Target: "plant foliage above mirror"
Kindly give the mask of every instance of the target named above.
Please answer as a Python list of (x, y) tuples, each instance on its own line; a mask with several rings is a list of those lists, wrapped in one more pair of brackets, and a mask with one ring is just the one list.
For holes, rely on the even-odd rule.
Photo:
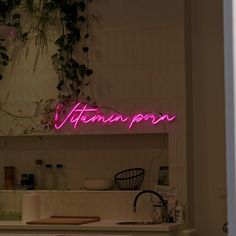
[[(24, 41), (26, 40), (29, 33), (35, 34), (36, 45), (38, 45), (42, 50), (46, 50), (52, 27), (57, 28), (57, 34), (59, 31), (59, 36), (54, 40), (58, 50), (52, 55), (52, 59), (55, 69), (58, 74), (58, 82), (57, 87), (60, 101), (71, 99), (76, 100), (85, 86), (89, 84), (88, 76), (90, 76), (93, 72), (89, 64), (89, 54), (88, 40), (90, 36), (90, 22), (91, 16), (89, 12), (89, 3), (93, 0), (10, 0), (8, 1), (0, 0), (0, 21), (5, 24), (18, 28), (17, 37)], [(0, 44), (0, 61), (2, 65), (7, 65), (9, 60), (5, 46)], [(81, 58), (75, 57), (74, 53), (76, 48), (80, 44), (82, 54)], [(22, 27), (21, 20), (21, 14), (27, 17), (26, 23)], [(25, 27), (29, 32), (24, 32)], [(85, 99), (90, 100), (90, 96)]]
[[(42, 100), (35, 102), (40, 108), (36, 115), (42, 116), (40, 124), (44, 131), (53, 129), (53, 115), (55, 102), (58, 102), (69, 105), (79, 98), (88, 102), (92, 99), (84, 92), (90, 81), (90, 76), (94, 73), (90, 66), (89, 55), (90, 50), (89, 45), (91, 23), (93, 16), (90, 12), (89, 4), (93, 0), (4, 0), (0, 0), (0, 25), (15, 27), (16, 31), (16, 35), (10, 40), (14, 43), (17, 39), (26, 42), (34, 37), (35, 45), (43, 52), (47, 52), (49, 42), (55, 42), (55, 50), (51, 57), (53, 66), (57, 75), (57, 83), (56, 88), (58, 92), (58, 97), (46, 100)], [(0, 62), (1, 66), (7, 66), (12, 58), (8, 56), (6, 43), (7, 39), (0, 37)], [(20, 117), (3, 109), (3, 105), (0, 105), (1, 111), (10, 116), (15, 120), (21, 118), (25, 119), (25, 116)], [(34, 132), (40, 128), (33, 125), (25, 129), (25, 134), (29, 134)], [(0, 81), (3, 77), (0, 70)]]

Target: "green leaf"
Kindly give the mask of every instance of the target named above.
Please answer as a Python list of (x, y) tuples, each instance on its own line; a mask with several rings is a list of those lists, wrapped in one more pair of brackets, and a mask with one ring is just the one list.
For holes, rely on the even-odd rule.
[(64, 47), (65, 43), (65, 35), (61, 35), (55, 42), (55, 44), (62, 48)]
[(62, 56), (60, 56), (59, 59), (60, 61), (64, 61), (64, 57)]
[(48, 11), (49, 12), (50, 11), (54, 11), (52, 10), (56, 9), (56, 4), (52, 2), (49, 2), (44, 5), (44, 9)]
[(15, 28), (19, 28), (20, 27), (20, 23), (14, 23), (13, 25)]
[(84, 16), (80, 16), (78, 20), (80, 22), (85, 22), (86, 20)]
[(79, 66), (79, 75), (83, 78), (85, 75), (86, 70), (86, 66), (83, 64)]
[(0, 54), (3, 60), (9, 61), (9, 59), (8, 55), (2, 52), (0, 52)]
[(3, 60), (1, 64), (5, 66), (8, 65), (8, 62), (4, 61)]
[(58, 84), (56, 88), (60, 91), (61, 90), (61, 86)]
[(86, 6), (86, 4), (82, 1), (79, 2), (79, 7), (82, 12), (85, 10)]
[(70, 62), (72, 66), (76, 69), (80, 68), (79, 67), (79, 63), (77, 62), (72, 58), (70, 59), (69, 60), (69, 64)]
[(56, 53), (52, 55), (51, 58), (53, 58), (57, 57), (57, 53)]
[(86, 69), (86, 75), (89, 76), (92, 74), (93, 74), (93, 70), (91, 69)]
[(24, 33), (23, 33), (22, 37), (26, 38), (28, 35), (28, 33), (26, 32)]
[(84, 47), (81, 49), (85, 52), (88, 52), (89, 50), (89, 48), (88, 47)]
[(6, 47), (4, 46), (0, 46), (0, 50), (2, 51), (6, 51)]
[(16, 14), (18, 13), (14, 14), (11, 16), (15, 19), (16, 19), (20, 18), (20, 14)]
[(77, 41), (81, 40), (80, 39), (80, 29), (78, 28), (73, 28), (72, 32), (76, 38)]
[(73, 33), (69, 33), (68, 35), (67, 33), (68, 44), (75, 44), (77, 39), (77, 36)]
[(67, 3), (63, 2), (65, 3), (62, 3), (61, 7), (61, 11), (66, 14), (70, 14), (71, 10), (71, 6)]
[(68, 30), (72, 30), (74, 28), (74, 24), (70, 22), (68, 22), (66, 23), (66, 27)]

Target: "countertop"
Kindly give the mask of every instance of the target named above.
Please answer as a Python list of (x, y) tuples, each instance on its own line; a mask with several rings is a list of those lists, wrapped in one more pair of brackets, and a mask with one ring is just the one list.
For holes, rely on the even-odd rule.
[(119, 221), (102, 220), (101, 221), (79, 225), (29, 225), (24, 222), (20, 221), (0, 221), (0, 231), (2, 230), (6, 231), (7, 230), (11, 231), (12, 230), (28, 230), (55, 231), (53, 230), (60, 231), (94, 231), (98, 231), (102, 232), (107, 231), (127, 231), (125, 232), (131, 231), (136, 232), (134, 231), (145, 232), (167, 232), (172, 231), (181, 227), (181, 224), (177, 223), (165, 223), (153, 225), (118, 225), (117, 222)]

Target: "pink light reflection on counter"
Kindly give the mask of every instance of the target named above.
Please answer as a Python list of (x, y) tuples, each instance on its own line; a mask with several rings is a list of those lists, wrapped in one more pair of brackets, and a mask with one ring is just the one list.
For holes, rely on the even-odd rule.
[(135, 124), (139, 124), (141, 122), (150, 122), (153, 126), (157, 125), (162, 122), (166, 122), (170, 123), (176, 119), (176, 115), (163, 114), (147, 113), (140, 113), (132, 115), (126, 115), (114, 112), (107, 114), (103, 114), (101, 110), (97, 107), (93, 107), (86, 103), (82, 102), (78, 102), (66, 115), (62, 117), (61, 115), (63, 108), (63, 104), (57, 104), (55, 108), (55, 117), (54, 115), (55, 126), (54, 124), (55, 129), (61, 129), (68, 123), (72, 125), (76, 130), (79, 126), (79, 123), (83, 123), (85, 124), (98, 122), (99, 123), (106, 124), (110, 125), (116, 123), (126, 123), (128, 129), (131, 129)]

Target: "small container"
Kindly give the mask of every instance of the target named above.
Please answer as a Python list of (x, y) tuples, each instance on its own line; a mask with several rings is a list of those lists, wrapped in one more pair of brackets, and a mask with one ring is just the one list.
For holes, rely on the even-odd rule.
[(145, 171), (143, 168), (134, 168), (125, 170), (119, 172), (114, 176), (115, 182), (119, 190), (138, 190), (141, 185), (144, 179)]
[(162, 210), (163, 210), (162, 205), (161, 203), (157, 204), (154, 204), (153, 207), (153, 222), (156, 223), (161, 224), (163, 220), (161, 219), (163, 219), (163, 215)]
[(27, 184), (28, 179), (27, 178), (27, 174), (22, 174), (21, 177), (21, 186), (25, 186), (23, 187), (27, 186), (28, 182)]
[(175, 210), (175, 222), (178, 223), (183, 223), (184, 221), (184, 209), (182, 205), (178, 203)]
[(174, 223), (175, 221), (175, 216), (176, 204), (176, 200), (174, 199), (168, 199), (168, 206), (167, 204), (168, 214), (169, 219), (168, 222), (170, 223)]
[(28, 179), (28, 183), (27, 181), (28, 186), (33, 187), (34, 187), (35, 183), (35, 179), (34, 181), (35, 177), (34, 179), (34, 174), (30, 173), (27, 175)]
[(5, 167), (4, 168), (4, 177), (5, 189), (10, 190), (14, 188), (15, 184), (15, 167), (13, 166), (7, 166)]
[(56, 167), (55, 175), (56, 185), (56, 189), (61, 190), (65, 190), (67, 189), (66, 178), (64, 171), (63, 165), (61, 164), (57, 164)]
[(159, 176), (158, 185), (163, 185), (168, 186), (169, 184), (169, 172), (168, 168), (169, 170), (168, 166), (160, 166)]
[(43, 165), (43, 161), (41, 160), (36, 160), (35, 163), (36, 164), (35, 169), (35, 189), (37, 190), (44, 189), (44, 176)]
[(34, 174), (30, 173), (23, 173), (21, 176), (21, 180), (20, 185), (23, 187), (25, 187), (25, 189), (30, 190), (34, 190)]
[(55, 181), (54, 174), (52, 169), (52, 165), (50, 164), (46, 164), (45, 167), (45, 189), (50, 190), (55, 189)]

